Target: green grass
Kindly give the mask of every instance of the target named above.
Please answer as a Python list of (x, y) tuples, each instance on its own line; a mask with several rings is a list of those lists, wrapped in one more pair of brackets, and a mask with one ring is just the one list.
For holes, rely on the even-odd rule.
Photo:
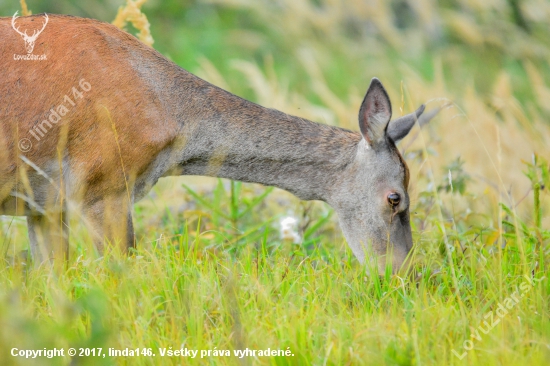
[[(259, 220), (278, 205), (275, 198), (289, 200), (288, 205), (293, 206), (292, 197), (251, 185), (227, 184), (219, 181), (213, 190), (200, 193), (193, 211), (198, 217), (185, 220), (167, 213), (160, 215), (163, 232), (175, 234), (163, 237), (154, 232), (144, 233), (151, 197), (138, 206), (136, 217), (138, 232), (144, 235), (137, 250), (129, 257), (110, 252), (98, 259), (84, 247), (77, 245), (66, 268), (60, 271), (43, 268), (28, 268), (21, 260), (13, 259), (0, 270), (0, 354), (8, 356), (14, 346), (22, 349), (83, 348), (144, 349), (156, 354), (136, 357), (80, 357), (77, 364), (127, 364), (131, 365), (170, 364), (241, 364), (314, 365), (373, 364), (400, 365), (483, 364), (544, 365), (550, 358), (550, 326), (548, 253), (539, 248), (538, 229), (529, 227), (503, 205), (506, 246), (501, 247), (490, 229), (458, 222), (439, 225), (439, 231), (417, 235), (416, 270), (408, 277), (390, 276), (368, 276), (341, 240), (329, 240), (334, 223), (322, 205), (296, 206), (296, 216), (310, 215), (319, 218), (302, 231), (316, 234), (311, 242), (306, 234), (303, 246), (279, 241), (274, 223), (279, 214), (266, 221)], [(294, 356), (245, 358), (200, 355), (200, 351), (227, 350), (290, 350)], [(199, 353), (195, 360), (160, 356), (160, 349), (196, 349)], [(3, 356), (6, 364), (67, 364), (68, 358), (27, 360)], [(73, 236), (73, 242), (84, 242), (78, 230)], [(427, 219), (438, 225), (437, 215), (426, 214)], [(545, 244), (550, 238), (550, 231), (541, 230)], [(184, 190), (194, 197), (197, 193), (187, 185)], [(202, 215), (200, 210), (209, 208), (210, 215)]]
[[(544, 15), (548, 8), (544, 2), (522, 1), (519, 15), (511, 10), (514, 2), (442, 1), (438, 3), (398, 1), (384, 2), (373, 8), (362, 0), (279, 1), (243, 0), (240, 7), (227, 0), (185, 2), (169, 0), (144, 5), (157, 49), (181, 66), (258, 103), (318, 121), (357, 129), (357, 109), (371, 76), (379, 76), (388, 89), (397, 116), (429, 100), (428, 109), (452, 101), (454, 107), (441, 113), (425, 130), (415, 131), (400, 146), (411, 169), (411, 218), (415, 245), (414, 270), (409, 276), (369, 276), (344, 243), (333, 211), (326, 204), (302, 202), (281, 190), (222, 180), (164, 179), (135, 207), (134, 220), (139, 246), (129, 257), (108, 251), (102, 259), (94, 255), (87, 233), (73, 217), (71, 257), (64, 269), (34, 268), (26, 261), (28, 243), (24, 219), (4, 217), (0, 222), (0, 365), (172, 365), (550, 365), (550, 238), (548, 157), (550, 153), (548, 116), (550, 35)], [(122, 1), (27, 1), (33, 12), (68, 13), (111, 21)], [(16, 358), (9, 355), (12, 349), (86, 348), (146, 349), (140, 357)], [(291, 357), (200, 357), (200, 351), (290, 349)], [(284, 216), (296, 217), (302, 244), (281, 240), (279, 222)], [(160, 348), (199, 350), (198, 358), (160, 357)], [(1, 14), (12, 15), (19, 5), (0, 3)]]
[[(80, 347), (109, 348), (151, 348), (157, 357), (115, 358), (78, 358), (79, 364), (124, 364), (139, 365), (181, 363), (180, 358), (160, 357), (158, 348), (187, 348), (196, 350), (275, 349), (291, 349), (293, 357), (263, 358), (240, 360), (234, 357), (210, 357), (183, 361), (184, 364), (300, 364), (377, 364), (400, 365), (425, 364), (484, 364), (542, 365), (549, 361), (550, 316), (548, 306), (550, 291), (548, 279), (537, 281), (548, 273), (543, 255), (525, 242), (515, 241), (498, 253), (492, 253), (475, 242), (466, 244), (463, 255), (455, 252), (450, 256), (452, 262), (439, 263), (437, 272), (428, 266), (421, 267), (416, 278), (369, 277), (344, 248), (307, 255), (284, 247), (271, 250), (263, 240), (257, 246), (249, 245), (235, 255), (202, 247), (189, 235), (183, 234), (176, 243), (139, 249), (129, 258), (108, 254), (97, 261), (87, 256), (71, 260), (66, 270), (59, 273), (13, 265), (4, 267), (0, 273), (0, 284), (4, 290), (0, 303), (0, 354), (8, 355), (12, 347), (31, 349)], [(532, 288), (520, 290), (519, 303), (513, 305), (493, 329), (473, 340), (471, 327), (487, 329), (488, 314), (494, 312), (523, 284), (533, 279), (537, 279)], [(67, 364), (67, 359), (41, 359), (30, 362), (4, 356), (8, 364)], [(465, 341), (473, 341), (474, 349), (461, 361), (452, 353), (463, 354)], [(434, 264), (438, 259), (428, 256), (423, 263)]]

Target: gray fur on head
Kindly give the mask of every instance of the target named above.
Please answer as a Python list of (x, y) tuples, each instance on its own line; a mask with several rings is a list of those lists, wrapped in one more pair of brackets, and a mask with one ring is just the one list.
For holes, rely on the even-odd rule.
[[(390, 122), (391, 116), (391, 102), (379, 79), (373, 78), (360, 109), (359, 116), (359, 125), (363, 138), (356, 147), (355, 157), (332, 190), (329, 202), (338, 213), (342, 229), (350, 247), (361, 262), (377, 260), (379, 273), (384, 271), (386, 262), (391, 263), (394, 270), (402, 266), (413, 244), (409, 219), (409, 198), (407, 190), (409, 177), (408, 168), (394, 144), (409, 133), (415, 122), (424, 110), (424, 105), (413, 113)], [(396, 205), (391, 205), (388, 196), (391, 194), (397, 194), (401, 201)]]

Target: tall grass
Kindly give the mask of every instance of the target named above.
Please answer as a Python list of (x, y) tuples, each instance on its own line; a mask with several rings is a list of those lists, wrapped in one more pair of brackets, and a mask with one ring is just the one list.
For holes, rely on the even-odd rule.
[[(414, 130), (400, 145), (411, 170), (411, 211), (415, 246), (415, 271), (411, 277), (368, 277), (346, 246), (330, 208), (322, 203), (305, 204), (283, 191), (258, 186), (203, 178), (184, 178), (163, 180), (134, 208), (138, 248), (129, 258), (108, 252), (101, 258), (94, 257), (87, 232), (73, 222), (71, 256), (64, 272), (28, 267), (26, 229), (22, 218), (1, 218), (3, 264), (0, 268), (0, 364), (70, 364), (70, 358), (25, 360), (8, 356), (13, 347), (31, 349), (59, 347), (150, 348), (158, 355), (129, 358), (77, 357), (73, 364), (161, 364), (433, 365), (544, 365), (550, 362), (549, 258), (550, 228), (548, 186), (550, 72), (548, 63), (550, 31), (546, 24), (550, 7), (545, 1), (407, 1), (303, 0), (299, 1), (225, 0), (182, 2), (170, 1), (139, 3), (150, 21), (156, 47), (177, 63), (209, 81), (266, 106), (321, 122), (357, 129), (357, 111), (370, 78), (377, 75), (388, 89), (396, 116), (410, 112), (422, 102), (430, 109), (446, 106), (426, 128)], [(28, 2), (34, 12), (64, 12), (112, 21), (121, 0), (89, 2)], [(293, 357), (265, 358), (206, 357), (202, 359), (160, 358), (158, 348), (205, 350), (291, 349)], [(296, 217), (302, 244), (285, 241), (279, 234), (281, 217)], [(18, 4), (0, 4), (2, 14), (13, 15)], [(497, 326), (488, 330), (490, 311)]]

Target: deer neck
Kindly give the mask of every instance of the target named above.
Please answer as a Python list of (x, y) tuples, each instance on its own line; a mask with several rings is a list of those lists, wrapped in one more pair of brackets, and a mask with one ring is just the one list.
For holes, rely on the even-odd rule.
[(274, 186), (288, 191), (305, 200), (326, 200), (328, 190), (353, 159), (356, 153), (357, 145), (361, 138), (359, 134), (343, 129), (312, 122), (252, 103), (214, 86), (186, 72), (178, 86), (182, 98), (175, 108), (175, 116), (180, 126), (179, 138), (175, 142), (178, 158), (176, 168), (170, 174), (210, 176)]

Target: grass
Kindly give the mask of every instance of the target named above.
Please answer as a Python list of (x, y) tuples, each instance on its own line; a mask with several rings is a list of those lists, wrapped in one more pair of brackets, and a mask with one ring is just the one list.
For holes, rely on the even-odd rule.
[[(357, 111), (370, 77), (377, 75), (387, 87), (397, 116), (412, 111), (419, 103), (428, 102), (428, 109), (452, 103), (424, 130), (414, 130), (400, 147), (411, 169), (412, 224), (415, 246), (415, 272), (409, 277), (368, 277), (344, 242), (331, 208), (318, 202), (305, 203), (280, 190), (220, 180), (180, 178), (161, 181), (134, 209), (138, 248), (129, 258), (113, 251), (98, 259), (89, 246), (89, 237), (73, 218), (71, 256), (65, 269), (32, 268), (26, 264), (26, 226), (21, 218), (4, 217), (0, 220), (2, 263), (0, 267), (0, 363), (8, 365), (69, 365), (69, 358), (27, 360), (9, 356), (11, 349), (82, 348), (147, 349), (140, 357), (79, 357), (74, 364), (321, 365), (547, 365), (550, 361), (550, 236), (548, 159), (550, 133), (548, 99), (550, 95), (548, 4), (535, 1), (384, 2), (374, 6), (360, 0), (306, 1), (241, 1), (219, 0), (186, 2), (146, 2), (141, 9), (148, 17), (156, 48), (182, 66), (212, 82), (266, 106), (322, 122), (357, 129)], [(43, 11), (84, 15), (112, 22), (121, 1), (28, 2), (34, 14)], [(291, 357), (200, 357), (200, 350), (291, 350)], [(301, 245), (280, 237), (280, 220), (288, 215), (297, 219)], [(199, 350), (198, 358), (160, 357), (160, 348)], [(19, 4), (0, 4), (2, 14), (13, 14)]]
[[(550, 287), (546, 278), (523, 292), (518, 287), (548, 273), (544, 256), (531, 241), (512, 241), (498, 254), (476, 242), (466, 243), (463, 254), (454, 250), (450, 263), (440, 263), (437, 271), (428, 265), (422, 267), (416, 280), (396, 277), (369, 278), (344, 247), (305, 254), (291, 248), (271, 248), (266, 240), (246, 246), (236, 254), (205, 247), (208, 242), (185, 232), (176, 241), (156, 244), (147, 249), (141, 248), (129, 258), (110, 253), (97, 261), (85, 255), (73, 259), (66, 270), (57, 275), (44, 269), (27, 270), (17, 265), (6, 266), (1, 273), (1, 287), (9, 290), (2, 295), (0, 314), (1, 353), (7, 354), (12, 347), (36, 349), (78, 347), (110, 348), (151, 348), (157, 357), (121, 358), (78, 358), (79, 364), (240, 364), (453, 364), (545, 364), (549, 358), (548, 341), (550, 334), (548, 299)], [(203, 350), (266, 349), (291, 349), (294, 357), (256, 358), (207, 357), (200, 359), (160, 358), (158, 348)], [(518, 291), (523, 294), (501, 319), (497, 315), (498, 306)], [(490, 311), (498, 324), (486, 334), (480, 333), (477, 341), (472, 335), (479, 326), (486, 330)], [(452, 353), (463, 354), (466, 340), (473, 342), (475, 348), (462, 362)], [(67, 359), (36, 360), (30, 364), (66, 364)], [(9, 363), (27, 364), (21, 360), (3, 358)], [(427, 256), (425, 264), (439, 259)]]

